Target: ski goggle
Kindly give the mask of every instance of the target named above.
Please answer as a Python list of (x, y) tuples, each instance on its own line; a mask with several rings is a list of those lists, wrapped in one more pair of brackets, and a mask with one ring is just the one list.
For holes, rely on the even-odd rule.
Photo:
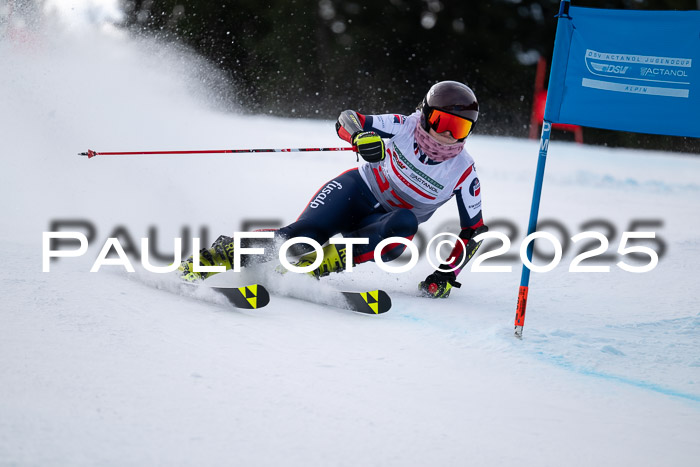
[(428, 117), (428, 127), (434, 129), (438, 134), (449, 130), (454, 139), (461, 140), (467, 137), (470, 133), (473, 122), (464, 118), (453, 115), (433, 108)]

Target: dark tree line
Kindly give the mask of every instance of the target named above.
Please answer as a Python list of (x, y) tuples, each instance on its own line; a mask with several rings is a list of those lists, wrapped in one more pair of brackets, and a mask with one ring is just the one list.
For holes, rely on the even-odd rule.
[[(188, 45), (217, 65), (228, 77), (234, 90), (230, 99), (245, 111), (283, 116), (333, 118), (346, 107), (369, 113), (397, 112), (410, 113), (433, 82), (449, 79), (465, 82), (475, 90), (481, 105), (478, 133), (527, 137), (537, 59), (551, 59), (559, 0), (489, 0), (485, 1), (439, 0), (125, 0), (126, 26), (135, 31), (177, 41)], [(585, 129), (586, 142), (628, 146), (642, 146), (691, 151), (700, 149), (697, 139), (672, 138)], [(607, 8), (648, 9), (696, 9), (696, 0), (574, 0), (574, 5)], [(558, 135), (554, 138), (568, 139), (568, 135)]]

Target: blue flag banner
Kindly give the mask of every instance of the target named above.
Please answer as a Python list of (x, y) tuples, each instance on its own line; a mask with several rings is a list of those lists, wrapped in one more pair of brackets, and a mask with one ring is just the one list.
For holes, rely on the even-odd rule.
[(550, 76), (548, 95), (544, 118), (553, 123), (565, 123), (613, 130), (681, 136), (700, 137), (700, 11), (655, 11), (594, 9), (570, 6), (567, 16), (559, 17)]

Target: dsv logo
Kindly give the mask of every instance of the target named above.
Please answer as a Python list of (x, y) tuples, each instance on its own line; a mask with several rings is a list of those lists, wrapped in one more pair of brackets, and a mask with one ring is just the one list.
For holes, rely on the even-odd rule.
[(629, 68), (629, 66), (617, 65), (604, 64), (598, 63), (590, 63), (594, 70), (605, 73), (614, 74), (625, 74)]

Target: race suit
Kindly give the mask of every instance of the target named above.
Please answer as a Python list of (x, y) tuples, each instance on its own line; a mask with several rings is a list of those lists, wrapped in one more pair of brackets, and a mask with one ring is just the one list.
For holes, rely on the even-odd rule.
[[(375, 132), (385, 140), (386, 157), (378, 163), (365, 163), (358, 169), (347, 171), (324, 185), (311, 200), (297, 221), (278, 232), (283, 237), (309, 236), (322, 243), (333, 235), (340, 233), (347, 237), (364, 237), (370, 239), (370, 244), (354, 246), (354, 264), (371, 260), (375, 245), (385, 238), (395, 236), (410, 238), (417, 232), (418, 224), (427, 221), (438, 208), (455, 196), (457, 204), (462, 231), (473, 230), (483, 225), (481, 209), (480, 185), (473, 160), (465, 148), (454, 158), (441, 162), (433, 161), (422, 152), (415, 139), (414, 132), (419, 120), (419, 112), (406, 116), (396, 114), (366, 115), (352, 112), (360, 125), (353, 128), (338, 126), (338, 134), (343, 139), (351, 143), (352, 134), (358, 130)], [(382, 251), (384, 261), (398, 257), (405, 248), (403, 244), (394, 244)], [(458, 258), (462, 251), (459, 241), (449, 258)]]

